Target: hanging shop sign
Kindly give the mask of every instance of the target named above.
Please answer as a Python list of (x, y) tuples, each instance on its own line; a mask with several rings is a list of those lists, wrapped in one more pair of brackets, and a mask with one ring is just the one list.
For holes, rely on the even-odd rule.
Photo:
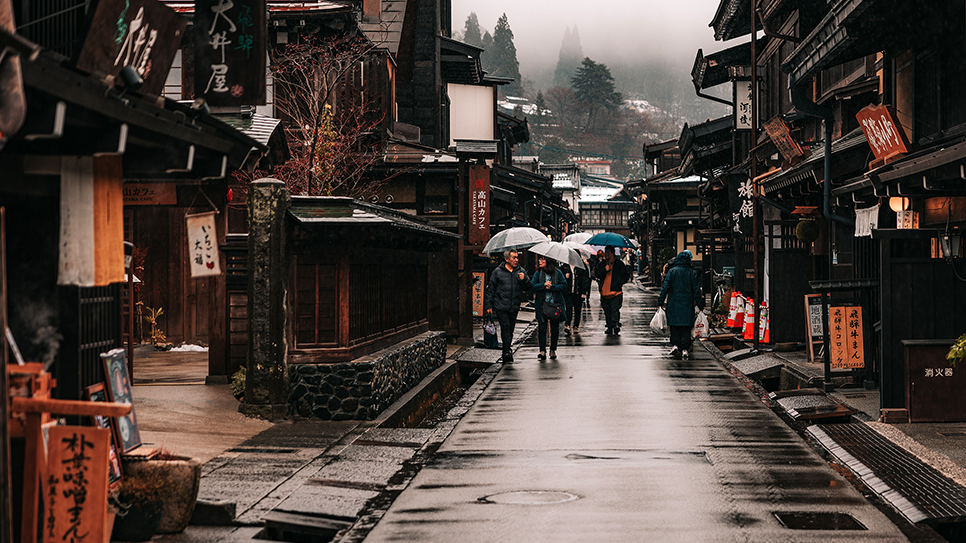
[(215, 227), (215, 215), (218, 213), (213, 211), (199, 214), (187, 215), (186, 218), (188, 238), (188, 247), (191, 277), (197, 277), (221, 275), (219, 252)]
[(751, 178), (734, 176), (728, 179), (730, 210), (732, 214), (733, 233), (743, 236), (749, 236), (753, 235), (754, 198), (754, 182)]
[(790, 131), (787, 125), (781, 117), (776, 116), (763, 124), (763, 127), (778, 150), (786, 162), (790, 164), (794, 164), (801, 160), (804, 155), (804, 151), (795, 139), (791, 136)]
[(266, 5), (265, 0), (196, 0), (194, 21), (195, 59), (195, 97), (205, 99), (210, 106), (264, 105), (266, 101)]
[(156, 0), (99, 0), (91, 24), (75, 66), (88, 72), (118, 75), (122, 69), (130, 65), (144, 81), (139, 91), (146, 94), (160, 95), (172, 63), (180, 46), (187, 19)]
[(873, 168), (892, 158), (908, 153), (909, 143), (905, 134), (898, 120), (894, 109), (887, 105), (869, 105), (855, 115), (875, 157), (875, 161), (869, 166)]
[(483, 317), (485, 278), (485, 273), (479, 272), (474, 272), (473, 275), (472, 302), (472, 313), (474, 317)]
[(490, 191), (489, 182), (489, 167), (482, 165), (469, 166), (470, 206), (470, 222), (468, 236), (469, 245), (484, 245), (490, 238), (490, 222), (489, 195)]
[(734, 112), (735, 119), (734, 124), (736, 130), (752, 130), (752, 82), (749, 80), (745, 81), (734, 81), (734, 101), (735, 105)]

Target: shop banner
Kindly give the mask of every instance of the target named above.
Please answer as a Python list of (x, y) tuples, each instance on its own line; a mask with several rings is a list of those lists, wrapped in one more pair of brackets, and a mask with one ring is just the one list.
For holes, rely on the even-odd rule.
[(732, 214), (732, 223), (734, 233), (741, 236), (753, 236), (753, 224), (754, 208), (753, 197), (754, 191), (753, 184), (753, 180), (745, 176), (729, 176), (728, 182), (730, 205), (730, 210)]
[(266, 0), (196, 0), (194, 21), (195, 59), (195, 94), (197, 98), (204, 98), (210, 106), (264, 105), (266, 101)]
[(191, 277), (199, 277), (221, 275), (220, 259), (215, 226), (215, 212), (204, 213), (186, 216), (188, 239), (188, 247)]
[(484, 245), (490, 240), (490, 213), (489, 204), (490, 200), (489, 173), (489, 167), (476, 165), (469, 167), (470, 207), (470, 220), (468, 240), (469, 245)]

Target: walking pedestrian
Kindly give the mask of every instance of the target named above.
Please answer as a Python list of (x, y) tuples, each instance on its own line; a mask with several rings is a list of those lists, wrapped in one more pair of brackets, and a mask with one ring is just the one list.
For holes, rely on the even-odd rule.
[(550, 359), (556, 359), (556, 349), (559, 338), (559, 320), (552, 321), (547, 319), (543, 314), (543, 305), (548, 302), (564, 304), (564, 293), (567, 283), (562, 271), (557, 268), (556, 262), (541, 255), (538, 259), (538, 268), (533, 275), (531, 286), (534, 296), (534, 305), (536, 317), (538, 321), (538, 337), (539, 351), (538, 358), (544, 361), (547, 357), (547, 335), (549, 330), (550, 340)]
[(621, 329), (620, 312), (622, 305), (622, 287), (630, 278), (630, 274), (627, 268), (621, 260), (615, 257), (615, 246), (606, 246), (604, 250), (603, 259), (597, 266), (594, 274), (598, 281), (602, 307), (605, 317), (605, 334), (619, 334)]
[(704, 298), (701, 292), (700, 280), (696, 271), (692, 269), (691, 262), (693, 257), (691, 251), (685, 250), (678, 254), (667, 271), (658, 301), (658, 305), (665, 308), (668, 324), (670, 328), (671, 357), (688, 359), (691, 351), (691, 331), (694, 324), (696, 312), (695, 308), (704, 309)]
[(492, 271), (484, 296), (484, 309), (487, 314), (495, 314), (500, 326), (502, 349), (502, 359), (504, 363), (512, 363), (513, 359), (511, 347), (515, 325), (520, 305), (524, 292), (529, 291), (531, 287), (531, 283), (524, 269), (519, 266), (519, 256), (517, 251), (513, 250), (504, 251), (504, 262)]
[(590, 269), (587, 260), (582, 258), (585, 268), (575, 267), (572, 270), (572, 274), (568, 281), (568, 288), (565, 295), (565, 299), (567, 304), (567, 318), (564, 329), (565, 334), (578, 333), (581, 320), (583, 302), (586, 298), (590, 291), (591, 280), (588, 270)]

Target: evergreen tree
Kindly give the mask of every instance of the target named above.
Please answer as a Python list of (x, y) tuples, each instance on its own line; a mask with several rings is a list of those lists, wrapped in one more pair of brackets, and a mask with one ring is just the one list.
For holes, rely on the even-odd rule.
[(463, 42), (473, 46), (481, 47), (483, 43), (483, 40), (477, 14), (475, 12), (471, 12), (466, 20), (463, 33)]
[(575, 25), (572, 32), (568, 26), (565, 30), (554, 75), (554, 87), (566, 88), (570, 86), (571, 80), (580, 66), (583, 55), (578, 30)]
[(481, 63), (484, 71), (490, 74), (493, 70), (493, 45), (494, 41), (492, 36), (488, 31), (484, 31), (481, 41), (480, 47), (484, 50), (481, 56)]
[(493, 48), (490, 63), (493, 70), (490, 75), (499, 77), (512, 78), (514, 82), (503, 87), (505, 94), (520, 96), (522, 90), (522, 81), (519, 69), (515, 46), (513, 42), (513, 33), (509, 25), (505, 12), (499, 19), (493, 33)]
[(597, 63), (589, 58), (584, 58), (581, 66), (572, 80), (572, 87), (578, 101), (586, 108), (588, 119), (587, 126), (593, 128), (596, 113), (602, 108), (612, 111), (616, 110), (622, 102), (621, 94), (614, 89), (614, 81), (609, 70), (606, 65)]

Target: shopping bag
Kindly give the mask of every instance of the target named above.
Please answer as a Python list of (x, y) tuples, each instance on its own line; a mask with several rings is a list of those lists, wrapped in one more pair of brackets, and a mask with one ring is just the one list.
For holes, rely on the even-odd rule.
[(492, 315), (487, 315), (486, 323), (483, 325), (484, 337), (484, 347), (488, 349), (495, 349), (500, 347), (497, 331)]
[(709, 337), (709, 322), (707, 316), (703, 311), (699, 311), (697, 314), (694, 325), (692, 329), (692, 338), (705, 338)]
[(668, 327), (666, 315), (665, 310), (661, 307), (659, 307), (650, 322), (650, 327), (654, 330), (658, 332), (665, 332)]

